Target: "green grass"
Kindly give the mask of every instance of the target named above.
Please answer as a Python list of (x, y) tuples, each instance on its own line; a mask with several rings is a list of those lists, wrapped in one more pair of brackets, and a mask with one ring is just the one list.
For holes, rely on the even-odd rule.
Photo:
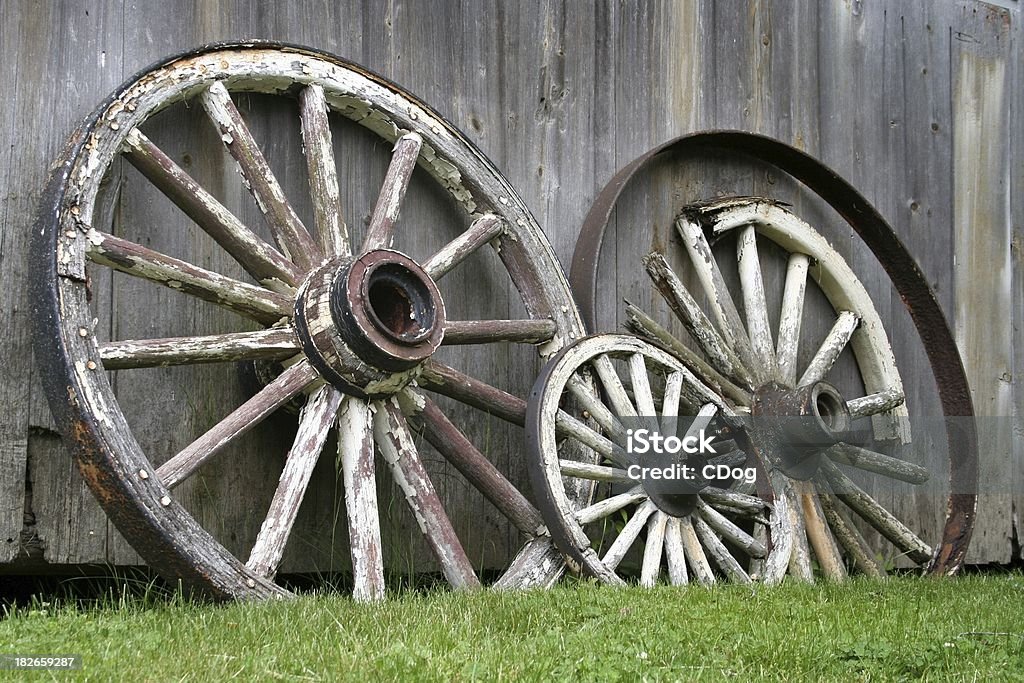
[[(696, 588), (614, 589), (585, 582), (527, 594), (403, 592), (382, 605), (358, 605), (339, 595), (316, 595), (264, 604), (196, 605), (177, 598), (128, 598), (89, 608), (38, 602), (9, 613), (0, 623), (0, 654), (82, 654), (85, 666), (76, 676), (99, 680), (167, 681), (244, 680), (585, 680), (604, 681), (749, 679), (823, 680), (1020, 680), (1024, 675), (1024, 576), (1016, 574), (970, 577), (942, 581), (899, 577), (885, 582), (856, 581), (840, 585)], [(51, 674), (33, 674), (32, 679), (47, 679)]]

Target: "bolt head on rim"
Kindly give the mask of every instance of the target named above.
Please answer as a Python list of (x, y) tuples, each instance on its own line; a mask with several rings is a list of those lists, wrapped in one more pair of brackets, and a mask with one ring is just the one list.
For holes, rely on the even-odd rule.
[(421, 363), (435, 352), (443, 340), (445, 323), (444, 303), (435, 283), (415, 261), (397, 251), (383, 249), (370, 251), (356, 258), (335, 258), (311, 272), (299, 290), (295, 305), (296, 327), (304, 353), (325, 379), (346, 393), (361, 397), (382, 396), (397, 392), (415, 378)]

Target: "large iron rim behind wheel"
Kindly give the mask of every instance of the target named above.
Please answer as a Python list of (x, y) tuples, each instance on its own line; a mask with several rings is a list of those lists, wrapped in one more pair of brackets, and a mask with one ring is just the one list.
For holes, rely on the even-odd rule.
[[(878, 212), (852, 186), (833, 171), (806, 153), (771, 138), (741, 131), (706, 131), (686, 135), (657, 146), (621, 169), (598, 195), (585, 220), (573, 257), (570, 280), (586, 321), (593, 328), (596, 318), (598, 262), (607, 223), (620, 195), (632, 177), (658, 155), (669, 151), (689, 154), (724, 153), (747, 157), (772, 165), (794, 177), (819, 196), (845, 219), (879, 260), (905, 304), (926, 351), (938, 389), (943, 414), (946, 418), (973, 417), (974, 412), (965, 371), (949, 326), (923, 274), (897, 235)], [(946, 439), (950, 456), (949, 489), (946, 518), (941, 541), (925, 567), (926, 573), (937, 575), (956, 574), (964, 561), (975, 519), (977, 482), (977, 438), (972, 422), (947, 420)]]
[[(462, 589), (480, 585), (416, 452), (410, 429), (418, 430), (529, 539), (497, 585), (508, 587), (550, 584), (563, 568), (549, 540), (539, 535), (541, 515), (422, 391), (430, 390), (522, 426), (526, 402), (431, 359), (432, 353), (444, 344), (528, 343), (547, 357), (584, 330), (558, 262), (535, 219), (498, 171), (459, 131), (410, 93), (354, 64), (319, 51), (274, 43), (249, 42), (212, 45), (164, 60), (134, 76), (108, 98), (74, 135), (59, 159), (45, 193), (38, 224), (33, 277), (38, 361), (52, 410), (85, 480), (111, 519), (147, 563), (168, 578), (216, 598), (258, 598), (288, 594), (273, 579), (312, 468), (331, 428), (338, 426), (357, 599), (380, 599), (384, 592), (373, 457), (376, 447), (405, 495), (450, 585)], [(103, 370), (256, 359), (281, 360), (287, 368), (236, 411), (159, 468), (141, 451)], [(234, 557), (174, 499), (173, 490), (229, 441), (302, 392), (308, 396), (271, 510), (248, 561)], [(264, 325), (265, 329), (221, 336), (98, 342), (92, 331), (86, 262), (162, 284), (216, 304)], [(260, 286), (221, 276), (97, 230), (93, 224), (99, 185), (108, 167), (122, 154), (228, 252)], [(153, 114), (183, 97), (203, 107), (267, 219), (275, 245), (258, 238), (147, 139), (139, 127)], [(308, 229), (294, 213), (232, 101), (232, 91), (298, 97), (315, 223)], [(329, 115), (345, 115), (396, 146), (362, 245), (351, 243), (338, 202), (338, 185), (327, 121)], [(529, 316), (527, 320), (448, 320), (437, 280), (487, 244), (496, 248)], [(412, 170), (418, 163), (461, 208), (470, 227), (426, 261), (417, 262), (391, 247), (395, 235), (401, 243), (399, 212)]]
[[(528, 405), (527, 439), (531, 477), (545, 520), (557, 546), (583, 571), (610, 585), (626, 585), (619, 565), (644, 536), (639, 585), (654, 586), (663, 572), (671, 585), (712, 584), (720, 581), (777, 583), (784, 578), (792, 546), (786, 498), (774, 498), (767, 471), (749, 446), (740, 415), (669, 352), (630, 335), (607, 334), (586, 337), (563, 349), (545, 365), (534, 386)], [(662, 490), (629, 474), (631, 465), (643, 464), (627, 447), (628, 426), (635, 421), (665, 435), (678, 434), (693, 437), (706, 430), (715, 435), (716, 454), (686, 458), (696, 475)], [(757, 472), (756, 480), (703, 480), (697, 474), (707, 465)], [(584, 447), (583, 458), (565, 445)], [(686, 420), (687, 430), (675, 423)], [(607, 549), (602, 543), (614, 536)], [(593, 382), (603, 391), (593, 392)]]

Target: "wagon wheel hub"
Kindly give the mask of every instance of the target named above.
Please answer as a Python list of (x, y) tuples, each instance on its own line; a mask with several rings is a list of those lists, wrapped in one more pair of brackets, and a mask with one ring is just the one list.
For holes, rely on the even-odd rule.
[(755, 394), (752, 409), (754, 442), (759, 442), (764, 456), (791, 477), (804, 480), (814, 477), (821, 464), (820, 454), (835, 444), (849, 439), (852, 417), (846, 401), (837, 388), (823, 380), (794, 389), (783, 388), (773, 382), (759, 388)]
[(445, 323), (444, 303), (434, 281), (415, 261), (397, 251), (381, 249), (369, 251), (354, 259), (341, 257), (330, 260), (311, 272), (299, 290), (295, 305), (296, 327), (304, 354), (327, 381), (346, 393), (362, 397), (392, 394), (408, 384), (416, 376), (420, 364), (435, 352), (443, 339)]

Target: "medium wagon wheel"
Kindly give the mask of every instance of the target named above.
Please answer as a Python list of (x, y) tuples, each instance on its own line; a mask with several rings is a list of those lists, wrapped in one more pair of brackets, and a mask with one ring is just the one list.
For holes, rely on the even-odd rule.
[[(812, 579), (811, 549), (822, 574), (837, 580), (847, 576), (847, 564), (873, 576), (884, 572), (851, 518), (858, 517), (894, 545), (899, 553), (932, 574), (953, 574), (962, 563), (973, 524), (976, 480), (976, 439), (969, 423), (948, 421), (951, 495), (942, 541), (932, 547), (847, 476), (846, 467), (888, 482), (924, 483), (930, 474), (926, 469), (884, 453), (886, 441), (905, 444), (910, 438), (902, 382), (883, 326), (869, 295), (847, 264), (812, 227), (773, 201), (755, 198), (732, 198), (684, 208), (675, 224), (699, 288), (691, 293), (662, 254), (653, 253), (645, 259), (646, 270), (697, 349), (684, 344), (651, 316), (634, 306), (628, 306), (629, 328), (670, 347), (692, 370), (730, 402), (749, 409), (753, 417), (752, 447), (783, 477), (772, 477), (778, 496), (788, 499), (793, 531), (792, 573), (805, 579)], [(653, 150), (622, 170), (599, 197), (589, 215), (574, 258), (572, 278), (585, 315), (594, 316), (593, 282), (603, 229), (612, 206), (628, 179), (660, 150), (738, 151), (775, 165), (807, 184), (844, 216), (879, 257), (908, 306), (931, 361), (946, 418), (973, 414), (961, 362), (945, 321), (921, 273), (882, 218), (845, 182), (805, 154), (767, 138), (741, 133), (697, 133)], [(833, 327), (823, 340), (812, 340), (817, 350), (807, 367), (796, 367), (808, 273), (836, 312)], [(789, 253), (778, 330), (770, 329), (758, 246), (768, 239)], [(841, 352), (850, 345), (867, 395), (847, 398), (826, 381)], [(743, 316), (724, 279), (709, 242), (728, 233), (737, 234), (735, 254)], [(871, 416), (876, 447), (862, 448), (847, 432), (854, 419)], [(779, 425), (790, 416), (806, 416), (795, 432)]]
[[(738, 413), (672, 355), (636, 337), (610, 334), (585, 338), (564, 349), (546, 364), (530, 396), (527, 430), (532, 480), (546, 522), (557, 546), (590, 575), (617, 586), (626, 582), (619, 567), (645, 530), (639, 584), (650, 587), (657, 582), (664, 563), (670, 584), (713, 583), (719, 580), (776, 583), (785, 575), (791, 546), (786, 499), (774, 500), (757, 456), (743, 451), (750, 448)], [(684, 439), (714, 434), (712, 445), (707, 452), (648, 460), (628, 443), (645, 425), (662, 435)], [(674, 476), (673, 480), (644, 476), (644, 465)], [(754, 495), (759, 472), (765, 498)], [(595, 379), (604, 391), (595, 394), (590, 385)], [(755, 476), (734, 477), (736, 472), (749, 472)]]
[[(114, 523), (148, 563), (164, 575), (220, 598), (265, 597), (287, 592), (273, 581), (316, 461), (336, 426), (350, 536), (355, 598), (367, 600), (383, 597), (384, 581), (374, 459), (376, 449), (402, 491), (449, 584), (466, 589), (481, 585), (417, 451), (411, 424), (526, 536), (527, 542), (498, 583), (507, 587), (552, 582), (563, 566), (548, 539), (538, 537), (541, 515), (422, 390), (432, 390), (522, 425), (526, 403), (431, 358), (443, 345), (534, 343), (544, 357), (583, 330), (566, 281), (542, 232), (520, 199), (489, 161), (444, 119), (399, 87), (336, 57), (300, 47), (251, 43), (215, 45), (166, 60), (130, 79), (91, 116), (62, 157), (49, 186), (41, 215), (34, 284), (38, 309), (38, 355), (52, 409), (90, 487)], [(110, 370), (229, 361), (280, 362), (264, 387), (173, 457), (143, 452), (111, 387)], [(305, 399), (275, 495), (249, 557), (235, 557), (176, 500), (174, 490), (243, 434), (295, 398)], [(119, 157), (125, 158), (223, 248), (253, 279), (246, 283), (103, 231), (97, 201), (101, 182)], [(237, 312), (241, 331), (214, 336), (97, 341), (92, 308), (103, 305), (101, 293), (88, 291), (95, 268), (110, 268)], [(146, 136), (146, 123), (155, 113), (181, 100), (205, 113), (264, 215), (273, 245), (247, 226)], [(298, 217), (236, 105), (232, 93), (255, 93), (297, 99), (315, 225), (308, 229)], [(350, 118), (395, 146), (362, 242), (352, 240), (341, 212), (329, 117)], [(452, 320), (441, 296), (444, 275), (487, 244), (495, 247), (527, 314), (523, 320)], [(418, 163), (459, 208), (464, 225), (447, 227), (455, 238), (421, 262), (391, 248), (403, 238), (398, 216), (414, 168)]]

